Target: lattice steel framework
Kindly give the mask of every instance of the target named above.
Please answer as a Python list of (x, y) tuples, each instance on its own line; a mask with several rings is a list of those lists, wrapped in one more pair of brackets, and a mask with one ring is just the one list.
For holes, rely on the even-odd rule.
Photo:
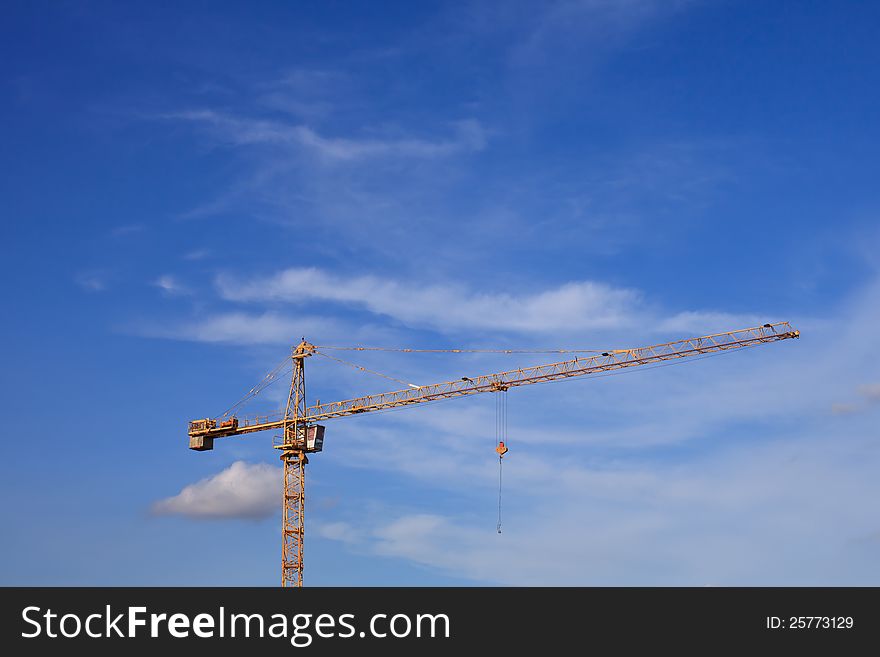
[(281, 457), (284, 467), (282, 573), (282, 587), (302, 587), (305, 496), (305, 467), (308, 462), (307, 452), (320, 450), (321, 446), (312, 446), (309, 437), (310, 426), (319, 421), (487, 392), (501, 392), (513, 387), (604, 373), (622, 369), (732, 350), (799, 337), (800, 332), (783, 322), (632, 349), (617, 349), (586, 357), (474, 377), (354, 398), (307, 407), (304, 360), (321, 349), (303, 340), (293, 351), (293, 376), (285, 413), (241, 420), (237, 417), (193, 420), (189, 426), (190, 448), (201, 451), (213, 449), (213, 439), (220, 437), (239, 435), (266, 430), (282, 430)]
[(306, 454), (306, 413), (305, 358), (312, 353), (313, 347), (303, 340), (293, 351), (293, 375), (283, 424), (283, 443), (280, 447), (284, 473), (283, 491), (282, 558), (282, 587), (301, 587), (303, 583), (303, 563), (305, 496), (305, 467), (308, 462)]

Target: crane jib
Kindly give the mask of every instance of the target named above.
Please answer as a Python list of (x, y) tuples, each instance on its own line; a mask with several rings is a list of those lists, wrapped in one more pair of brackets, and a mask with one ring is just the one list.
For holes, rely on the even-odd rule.
[[(698, 347), (669, 354), (651, 354), (637, 357), (615, 354), (608, 355), (606, 362), (584, 366), (584, 361), (579, 359), (514, 371), (520, 377), (507, 379), (504, 374), (476, 377), (463, 384), (455, 382), (425, 386), (417, 390), (404, 390), (356, 399), (345, 402), (337, 402), (309, 408), (307, 416), (303, 419), (308, 422), (321, 421), (350, 415), (487, 392), (494, 392), (500, 390), (499, 383), (509, 388), (593, 374), (669, 360), (679, 359), (694, 355), (724, 351), (783, 339), (800, 337), (796, 331), (762, 338), (755, 338), (715, 345)], [(486, 378), (493, 378), (488, 383), (481, 380)]]
[[(799, 332), (785, 322), (646, 347), (615, 350), (594, 356), (473, 377), (464, 377), (460, 380), (422, 386), (311, 406), (299, 420), (311, 423), (352, 415), (500, 390), (532, 384), (588, 375), (745, 347), (770, 342), (799, 337)], [(240, 419), (236, 418), (220, 421), (205, 419), (190, 422), (190, 437), (222, 437), (284, 428), (286, 421), (281, 416)], [(192, 449), (211, 449), (196, 442)]]

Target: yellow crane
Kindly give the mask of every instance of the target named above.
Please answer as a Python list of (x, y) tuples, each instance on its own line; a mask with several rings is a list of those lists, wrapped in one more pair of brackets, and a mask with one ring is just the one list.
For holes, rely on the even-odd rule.
[[(667, 361), (732, 350), (798, 337), (800, 333), (785, 322), (780, 322), (644, 347), (611, 350), (569, 360), (421, 386), (410, 384), (404, 389), (309, 406), (306, 402), (305, 359), (314, 355), (328, 355), (320, 350), (339, 347), (319, 347), (303, 339), (292, 351), (292, 378), (286, 409), (275, 415), (239, 419), (233, 412), (235, 407), (220, 417), (194, 420), (189, 423), (189, 448), (198, 451), (212, 450), (214, 439), (270, 430), (281, 430), (281, 442), (276, 445), (283, 463), (282, 586), (302, 587), (305, 498), (305, 467), (308, 462), (307, 454), (322, 451), (325, 427), (317, 422), (359, 414), (488, 392), (503, 392), (513, 387), (591, 375)], [(280, 366), (247, 394), (243, 402), (277, 378)], [(470, 350), (436, 350), (390, 349), (390, 351), (415, 352), (421, 351), (462, 353)], [(555, 350), (551, 353), (575, 353), (579, 350)], [(501, 457), (506, 450), (502, 441), (497, 451)], [(357, 351), (373, 350), (366, 347), (351, 347)], [(513, 349), (499, 352), (514, 353)]]

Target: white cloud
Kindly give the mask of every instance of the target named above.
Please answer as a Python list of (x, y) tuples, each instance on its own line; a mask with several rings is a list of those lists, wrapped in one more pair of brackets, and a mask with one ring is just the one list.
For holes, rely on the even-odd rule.
[[(155, 114), (206, 136), (211, 142), (232, 147), (230, 155), (241, 167), (221, 190), (179, 214), (189, 220), (219, 215), (237, 221), (259, 220), (308, 231), (317, 252), (344, 244), (368, 258), (412, 265), (430, 260), (441, 274), (468, 269), (478, 275), (513, 257), (522, 262), (524, 245), (541, 243), (543, 253), (569, 253), (576, 242), (579, 253), (617, 253), (628, 243), (643, 240), (646, 220), (679, 223), (690, 220), (714, 195), (732, 154), (709, 143), (648, 143), (635, 152), (601, 154), (575, 166), (534, 167), (525, 162), (504, 164), (504, 176), (468, 154), (479, 153), (510, 134), (508, 126), (468, 118), (418, 126), (387, 126), (370, 111), (354, 122), (334, 122), (330, 115), (304, 120), (277, 120), (277, 111), (269, 115), (203, 109)], [(343, 107), (369, 104), (349, 87), (332, 101)], [(297, 85), (310, 86), (311, 74), (293, 75)], [(659, 238), (658, 249), (673, 232)]]
[[(491, 471), (454, 476), (447, 484), (461, 494), (461, 481), (466, 478), (469, 497), (468, 511), (449, 515), (386, 507), (368, 512), (361, 522), (359, 540), (350, 541), (357, 532), (351, 529), (342, 536), (357, 549), (399, 558), (477, 582), (508, 585), (699, 585), (709, 581), (722, 585), (798, 585), (869, 584), (864, 574), (872, 571), (873, 553), (859, 548), (858, 540), (877, 531), (871, 500), (879, 491), (875, 476), (878, 454), (865, 434), (832, 439), (821, 430), (810, 436), (778, 436), (762, 445), (728, 445), (700, 458), (638, 464), (633, 461), (587, 465), (531, 454), (506, 463), (503, 535), (495, 533)], [(423, 461), (423, 471), (433, 465)]]
[(86, 290), (94, 292), (98, 292), (106, 290), (108, 285), (107, 278), (104, 272), (92, 271), (90, 272), (82, 272), (76, 275), (75, 280), (78, 285)]
[(831, 412), (835, 415), (844, 415), (851, 414), (855, 413), (859, 411), (859, 407), (857, 405), (850, 403), (833, 403), (831, 407)]
[(579, 52), (601, 49), (649, 21), (655, 14), (658, 7), (658, 2), (639, 0), (634, 1), (576, 0), (550, 3), (529, 22), (530, 32), (513, 50), (512, 59), (520, 65), (534, 65), (550, 55), (575, 51)]
[(353, 544), (359, 542), (362, 538), (361, 532), (352, 525), (345, 522), (333, 522), (329, 523), (322, 523), (315, 526), (312, 530), (320, 537), (341, 542)]
[(275, 145), (292, 145), (302, 147), (329, 161), (341, 161), (362, 160), (379, 157), (393, 157), (427, 159), (450, 156), (459, 153), (483, 150), (487, 141), (487, 132), (477, 119), (467, 119), (451, 123), (452, 135), (444, 139), (433, 140), (417, 137), (372, 137), (358, 138), (328, 137), (305, 125), (284, 123), (272, 120), (235, 117), (211, 110), (193, 110), (161, 114), (158, 118), (190, 121), (209, 126), (216, 137), (226, 142), (236, 145), (270, 144)]
[[(721, 330), (732, 330), (762, 325), (768, 318), (756, 315), (745, 315), (720, 312), (686, 311), (658, 320), (657, 327), (660, 331), (676, 333), (697, 332), (711, 332)], [(779, 318), (769, 318), (775, 320)]]
[(880, 384), (874, 383), (870, 384), (865, 384), (858, 386), (857, 392), (868, 404), (861, 404), (853, 402), (839, 402), (832, 404), (831, 409), (832, 413), (836, 415), (845, 415), (868, 411), (871, 409), (871, 404), (880, 402)]
[(371, 276), (340, 277), (315, 268), (292, 268), (269, 277), (242, 282), (223, 276), (217, 280), (222, 298), (234, 301), (292, 302), (296, 303), (312, 299), (361, 306), (373, 313), (387, 316), (412, 327), (427, 327), (440, 330), (489, 329), (500, 331), (562, 333), (589, 330), (632, 328), (641, 325), (664, 331), (693, 332), (747, 327), (762, 322), (756, 317), (707, 312), (683, 312), (667, 318), (657, 317), (639, 291), (592, 281), (576, 281), (533, 293), (493, 293), (473, 291), (464, 286), (450, 284), (422, 285)]
[[(355, 427), (339, 426), (332, 453), (343, 464), (378, 471), (377, 482), (396, 476), (441, 490), (434, 499), (400, 500), (382, 505), (371, 499), (343, 511), (356, 520), (346, 536), (361, 535), (350, 549), (394, 557), (477, 582), (511, 585), (860, 585), (877, 584), (876, 554), (870, 542), (878, 527), (873, 501), (880, 492), (877, 422), (866, 413), (826, 413), (832, 402), (857, 390), (866, 398), (876, 391), (874, 384), (858, 385), (877, 371), (873, 332), (878, 320), (880, 286), (870, 286), (824, 322), (803, 322), (804, 339), (745, 352), (688, 369), (665, 368), (641, 377), (615, 377), (586, 389), (556, 383), (510, 399), (512, 450), (504, 460), (504, 535), (494, 533), (497, 462), (491, 452), (491, 403), (479, 406), (478, 399), (362, 420)], [(442, 505), (448, 493), (456, 496), (455, 507)]]
[(189, 294), (189, 290), (183, 285), (172, 275), (165, 274), (156, 279), (152, 284), (162, 290), (165, 294), (173, 296)]
[(442, 546), (448, 543), (453, 534), (463, 535), (447, 518), (432, 514), (413, 514), (400, 517), (374, 530), (375, 543), (374, 550), (379, 554), (389, 556), (400, 556), (418, 562), (437, 565), (437, 555), (444, 550)]
[(334, 321), (313, 317), (305, 317), (295, 318), (271, 312), (256, 314), (240, 312), (211, 314), (194, 320), (175, 323), (147, 324), (140, 321), (132, 331), (143, 336), (213, 343), (236, 344), (296, 344), (303, 335), (327, 335), (335, 325)]
[(152, 512), (157, 515), (180, 515), (195, 518), (226, 518), (257, 519), (272, 516), (278, 510), (282, 478), (280, 468), (266, 464), (249, 464), (242, 461), (237, 461), (226, 469), (214, 475), (187, 486), (176, 495), (156, 502), (152, 507)]
[(880, 402), (880, 383), (875, 383), (871, 384), (866, 384), (859, 387), (859, 393), (868, 400), (874, 402)]
[(352, 82), (348, 75), (331, 69), (319, 69), (297, 68), (288, 71), (278, 78), (262, 83), (257, 83), (257, 101), (259, 105), (275, 110), (314, 120), (325, 119), (333, 113), (336, 108), (338, 99), (341, 95), (351, 91)]
[(190, 251), (183, 255), (183, 259), (191, 261), (196, 261), (205, 259), (211, 255), (211, 251), (205, 248), (201, 248)]
[[(564, 0), (556, 2), (524, 3), (521, 9), (524, 15), (517, 15), (516, 9), (508, 10), (509, 3), (505, 3), (505, 12), (493, 11), (486, 23), (491, 30), (502, 18), (495, 18), (496, 13), (517, 17), (514, 26), (521, 26), (509, 49), (509, 64), (513, 80), (526, 91), (555, 91), (556, 101), (568, 91), (568, 87), (583, 87), (589, 80), (589, 76), (601, 61), (625, 46), (635, 35), (659, 23), (681, 9), (689, 1), (631, 0)], [(519, 105), (529, 100), (520, 100)]]
[(349, 160), (388, 155), (428, 159), (452, 155), (459, 152), (478, 151), (485, 147), (487, 136), (480, 123), (474, 120), (467, 120), (454, 123), (455, 135), (447, 140), (433, 141), (412, 138), (391, 140), (375, 139), (353, 139), (327, 138), (304, 126), (298, 126), (295, 130), (296, 138), (303, 144), (313, 149), (322, 156), (332, 159)]

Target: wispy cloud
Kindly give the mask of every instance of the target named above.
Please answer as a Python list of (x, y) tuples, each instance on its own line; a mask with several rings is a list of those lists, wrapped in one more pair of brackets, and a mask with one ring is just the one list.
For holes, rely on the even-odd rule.
[(157, 515), (180, 515), (193, 518), (218, 519), (258, 519), (268, 517), (276, 513), (281, 482), (281, 468), (265, 464), (251, 464), (241, 461), (236, 461), (223, 471), (185, 487), (177, 495), (155, 502), (152, 507), (152, 512)]
[(687, 334), (696, 330), (698, 332), (737, 329), (760, 325), (769, 319), (776, 321), (782, 318), (769, 318), (754, 314), (739, 314), (710, 311), (684, 311), (665, 317), (655, 317), (656, 329), (663, 332)]
[[(835, 398), (856, 393), (865, 400), (862, 411), (878, 391), (876, 384), (860, 384), (875, 373), (873, 329), (879, 318), (880, 287), (872, 284), (844, 304), (828, 321), (804, 324), (804, 341), (732, 357), (688, 370), (665, 369), (640, 377), (615, 377), (584, 391), (575, 384), (530, 390), (528, 406), (542, 408), (526, 422), (522, 402), (511, 402), (521, 418), (510, 423), (512, 449), (505, 461), (504, 535), (493, 532), (498, 463), (479, 427), (491, 427), (491, 407), (463, 402), (463, 411), (441, 406), (365, 421), (335, 442), (334, 455), (342, 463), (382, 471), (381, 478), (399, 476), (449, 492), (469, 491), (468, 512), (426, 512), (421, 500), (373, 509), (366, 503), (348, 507), (346, 539), (356, 550), (396, 557), (478, 582), (502, 584), (705, 584), (868, 584), (864, 573), (875, 571), (876, 555), (865, 548), (864, 537), (877, 535), (877, 521), (871, 501), (878, 493), (877, 427), (872, 417), (843, 405), (836, 416), (825, 412)], [(561, 419), (573, 408), (579, 409), (571, 426)]]
[(349, 523), (343, 522), (320, 523), (313, 529), (319, 537), (351, 544), (355, 544), (363, 539), (362, 531)]
[(85, 290), (93, 292), (98, 292), (106, 290), (108, 286), (108, 282), (107, 273), (100, 271), (79, 272), (75, 277), (76, 283)]
[[(224, 215), (237, 221), (263, 221), (311, 231), (314, 247), (335, 255), (341, 250), (324, 247), (330, 243), (413, 268), (430, 256), (438, 269), (490, 269), (490, 262), (522, 257), (524, 244), (542, 244), (540, 251), (570, 258), (575, 242), (580, 252), (613, 254), (632, 242), (642, 243), (648, 217), (668, 223), (670, 231), (653, 232), (660, 245), (699, 208), (712, 201), (726, 176), (732, 148), (686, 138), (656, 140), (614, 153), (598, 151), (588, 159), (530, 162), (504, 156), (519, 149), (523, 125), (508, 125), (510, 115), (478, 108), (442, 112), (417, 123), (371, 106), (339, 70), (303, 71), (254, 84), (255, 98), (280, 89), (280, 103), (311, 103), (310, 85), (322, 87), (321, 102), (364, 109), (340, 115), (308, 116), (315, 109), (291, 110), (286, 118), (258, 103), (232, 111), (213, 106), (164, 112), (147, 118), (169, 121), (203, 136), (211, 143), (225, 146), (241, 168), (221, 191), (179, 214), (192, 219)], [(499, 11), (487, 10), (487, 25), (497, 23)], [(598, 14), (615, 14), (613, 8), (596, 5)], [(535, 12), (531, 9), (521, 22), (531, 24)], [(590, 25), (591, 13), (574, 12)], [(490, 249), (497, 258), (481, 257)], [(568, 3), (556, 3), (550, 14)]]
[(204, 248), (198, 248), (200, 249), (195, 249), (186, 253), (182, 256), (184, 260), (193, 261), (198, 261), (203, 260), (207, 258), (211, 255), (211, 250)]
[(176, 279), (176, 278), (168, 273), (157, 278), (153, 283), (153, 285), (161, 290), (166, 294), (172, 296), (176, 296), (189, 294), (190, 290)]
[(329, 69), (294, 68), (269, 81), (257, 84), (257, 103), (262, 106), (310, 120), (315, 121), (325, 118), (333, 112), (341, 95), (352, 87), (352, 79), (343, 72)]
[[(732, 445), (684, 462), (652, 461), (648, 464), (595, 462), (591, 465), (573, 464), (571, 453), (564, 459), (530, 455), (524, 463), (514, 455), (505, 467), (505, 481), (529, 492), (505, 489), (503, 536), (496, 535), (490, 501), (494, 479), (490, 469), (458, 475), (454, 468), (446, 484), (452, 489), (466, 479), (472, 492), (474, 513), (442, 514), (390, 507), (363, 513), (350, 512), (362, 518), (337, 537), (328, 532), (324, 537), (348, 542), (359, 549), (403, 559), (475, 581), (509, 585), (613, 585), (622, 582), (650, 585), (700, 585), (705, 577), (726, 585), (761, 583), (870, 583), (862, 579), (874, 556), (850, 551), (846, 546), (855, 538), (877, 531), (870, 500), (878, 490), (873, 471), (877, 466), (877, 454), (867, 433), (829, 437), (824, 428), (809, 435), (775, 436), (764, 444)], [(847, 552), (846, 564), (827, 565), (825, 554)], [(823, 521), (807, 520), (811, 511), (823, 513)], [(839, 515), (830, 512), (839, 505), (847, 510)], [(805, 569), (825, 562), (825, 568)], [(422, 470), (434, 466), (423, 461)]]
[(380, 156), (396, 156), (429, 159), (448, 156), (459, 152), (478, 151), (484, 149), (487, 139), (486, 132), (478, 121), (471, 119), (453, 123), (454, 134), (451, 138), (434, 141), (415, 138), (393, 139), (348, 139), (323, 137), (313, 130), (299, 125), (296, 130), (297, 137), (300, 142), (326, 158), (344, 160), (363, 159)]
[(423, 285), (372, 276), (341, 277), (315, 268), (293, 268), (266, 278), (238, 281), (227, 276), (218, 279), (218, 287), (223, 298), (234, 301), (288, 302), (299, 303), (309, 300), (320, 300), (363, 307), (372, 313), (383, 315), (413, 327), (427, 327), (442, 331), (456, 331), (466, 329), (490, 329), (519, 332), (566, 332), (586, 330), (629, 328), (638, 324), (659, 326), (662, 331), (687, 331), (735, 326), (741, 328), (759, 318), (711, 312), (685, 312), (658, 318), (640, 292), (593, 281), (576, 281), (533, 293), (497, 293), (474, 291), (465, 286), (447, 284)]
[[(509, 11), (510, 3), (504, 3), (504, 11), (484, 9), (481, 31), (492, 37), (499, 31), (494, 26), (499, 23), (510, 26), (507, 61), (509, 93), (515, 97), (514, 107), (541, 114), (551, 111), (541, 105), (542, 99), (552, 95), (556, 104), (566, 107), (579, 91), (589, 86), (601, 64), (614, 53), (633, 44), (648, 30), (659, 26), (689, 2), (650, 0), (557, 0), (535, 4), (525, 3)], [(494, 14), (504, 14), (508, 19), (495, 19)]]
[(145, 336), (198, 342), (232, 344), (295, 344), (302, 335), (327, 335), (336, 325), (335, 321), (312, 316), (304, 317), (294, 317), (271, 312), (256, 314), (239, 312), (209, 314), (192, 320), (151, 324), (141, 321), (129, 328), (129, 332)]
[(872, 383), (860, 386), (858, 391), (860, 395), (869, 401), (874, 402), (880, 402), (880, 383)]
[(686, 3), (682, 2), (661, 2), (654, 0), (564, 0), (543, 4), (543, 11), (536, 12), (534, 20), (528, 23), (529, 31), (512, 50), (512, 63), (517, 66), (537, 66), (566, 54), (579, 53), (578, 61), (583, 60), (586, 54), (600, 52), (619, 43), (639, 28)]
[(158, 118), (189, 121), (208, 127), (216, 138), (233, 145), (252, 145), (259, 144), (299, 146), (328, 161), (349, 161), (388, 157), (427, 159), (450, 156), (457, 153), (483, 150), (487, 141), (487, 133), (479, 121), (471, 118), (450, 123), (452, 134), (446, 138), (430, 139), (419, 137), (329, 137), (306, 125), (285, 123), (267, 119), (238, 117), (207, 109), (162, 113)]
[(831, 412), (836, 415), (844, 415), (858, 413), (870, 410), (876, 404), (880, 403), (880, 384), (876, 383), (858, 385), (856, 392), (861, 399), (858, 401), (837, 402), (831, 405)]

